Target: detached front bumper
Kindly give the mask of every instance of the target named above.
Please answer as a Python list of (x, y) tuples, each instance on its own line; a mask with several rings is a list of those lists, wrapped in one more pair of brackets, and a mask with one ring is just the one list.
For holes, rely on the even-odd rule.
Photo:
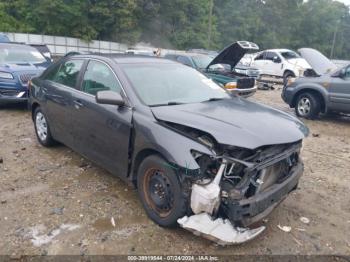
[(303, 164), (301, 161), (299, 164), (292, 168), (291, 172), (288, 178), (281, 183), (273, 185), (267, 190), (247, 199), (236, 201), (232, 201), (225, 207), (227, 208), (226, 212), (228, 217), (232, 224), (237, 224), (243, 226), (248, 226), (262, 219), (268, 215), (282, 200), (286, 198), (289, 193), (296, 189), (300, 178), (303, 172), (304, 168)]

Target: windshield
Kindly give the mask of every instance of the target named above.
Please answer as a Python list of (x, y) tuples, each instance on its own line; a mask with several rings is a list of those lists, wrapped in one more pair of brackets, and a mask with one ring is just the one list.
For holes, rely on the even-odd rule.
[(23, 46), (22, 48), (16, 47), (1, 47), (0, 50), (0, 63), (30, 63), (37, 64), (46, 62), (46, 60), (42, 54), (38, 51), (36, 49)]
[(204, 69), (206, 68), (213, 59), (212, 57), (204, 55), (200, 55), (198, 56), (193, 56), (192, 58), (197, 68)]
[(288, 60), (288, 59), (292, 59), (299, 58), (301, 57), (295, 52), (291, 51), (284, 51), (286, 52), (281, 52), (281, 54), (284, 58)]
[(142, 101), (149, 106), (166, 105), (169, 103), (196, 103), (206, 101), (212, 99), (219, 99), (230, 98), (226, 91), (212, 81), (196, 70), (192, 68), (178, 64), (126, 64), (121, 65), (128, 78)]

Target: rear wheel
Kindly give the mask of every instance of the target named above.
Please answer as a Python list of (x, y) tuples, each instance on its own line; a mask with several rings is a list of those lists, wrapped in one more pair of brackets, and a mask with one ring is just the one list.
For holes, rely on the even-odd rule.
[(141, 201), (148, 216), (155, 222), (161, 226), (168, 227), (173, 227), (177, 225), (177, 219), (186, 215), (187, 209), (187, 202), (182, 190), (182, 186), (174, 169), (162, 158), (156, 155), (151, 155), (143, 160), (138, 170), (137, 181), (138, 191)]
[(295, 109), (296, 113), (298, 116), (310, 119), (315, 119), (313, 118), (317, 117), (321, 110), (321, 104), (317, 95), (310, 93), (303, 93), (298, 96), (296, 103)]
[(51, 134), (49, 125), (47, 119), (45, 115), (42, 111), (40, 107), (37, 107), (34, 112), (34, 123), (36, 135), (39, 142), (44, 146), (49, 147), (55, 144), (55, 140), (53, 138)]

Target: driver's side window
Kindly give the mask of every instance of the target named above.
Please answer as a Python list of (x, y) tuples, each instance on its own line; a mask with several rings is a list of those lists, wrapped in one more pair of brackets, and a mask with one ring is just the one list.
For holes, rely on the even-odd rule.
[(274, 60), (274, 57), (278, 57), (276, 53), (271, 52), (267, 52), (266, 54), (266, 58), (264, 59), (272, 61)]
[(121, 91), (121, 87), (113, 72), (111, 70), (106, 64), (96, 61), (90, 61), (85, 72), (82, 85), (82, 91), (89, 94), (95, 95), (99, 91), (105, 91), (109, 90), (119, 92)]

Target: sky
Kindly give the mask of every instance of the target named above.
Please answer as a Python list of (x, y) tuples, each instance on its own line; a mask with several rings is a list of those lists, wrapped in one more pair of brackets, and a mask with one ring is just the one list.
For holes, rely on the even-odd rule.
[(336, 1), (342, 2), (347, 5), (350, 6), (350, 0), (338, 0)]

